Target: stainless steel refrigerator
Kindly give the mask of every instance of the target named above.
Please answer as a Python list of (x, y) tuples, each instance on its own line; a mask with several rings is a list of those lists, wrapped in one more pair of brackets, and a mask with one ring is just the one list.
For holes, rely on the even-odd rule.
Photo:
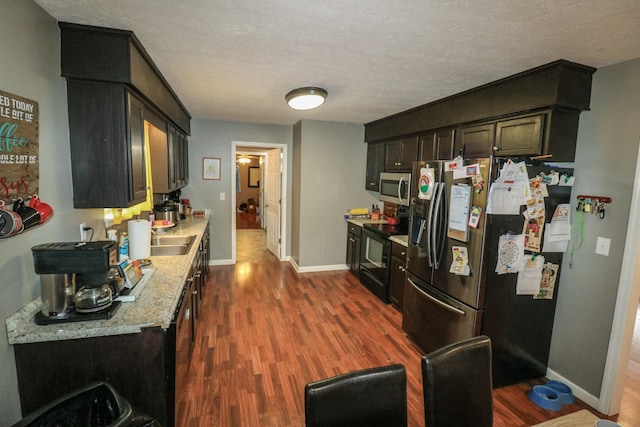
[[(524, 222), (523, 215), (486, 215), (486, 209), (490, 185), (497, 175), (501, 159), (465, 159), (464, 166), (477, 166), (480, 179), (468, 177), (454, 179), (453, 172), (445, 172), (445, 163), (440, 161), (414, 163), (412, 178), (415, 189), (431, 187), (428, 198), (413, 197), (411, 208), (403, 317), (403, 328), (418, 347), (427, 353), (451, 343), (482, 334), (488, 335), (492, 340), (494, 386), (499, 387), (545, 375), (556, 303), (556, 298), (548, 300), (533, 299), (531, 295), (517, 295), (515, 290), (517, 274), (498, 275), (495, 271), (498, 253), (498, 242), (501, 235), (522, 233)], [(549, 197), (544, 199), (547, 222), (559, 203), (568, 203), (571, 187), (549, 187)], [(463, 248), (468, 262), (468, 274), (455, 274), (450, 271), (458, 248)], [(477, 227), (460, 227), (460, 222), (469, 214), (460, 210), (473, 208), (482, 210)], [(551, 168), (541, 165), (527, 165), (529, 177)], [(546, 261), (561, 265), (562, 253), (544, 254)], [(426, 167), (432, 170), (433, 182), (419, 182)]]

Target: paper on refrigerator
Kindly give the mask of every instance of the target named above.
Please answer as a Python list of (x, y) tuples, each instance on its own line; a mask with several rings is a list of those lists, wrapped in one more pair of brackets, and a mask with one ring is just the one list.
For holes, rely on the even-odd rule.
[(498, 244), (498, 258), (495, 271), (499, 274), (515, 273), (519, 272), (523, 269), (524, 259), (524, 235), (513, 235), (508, 234), (500, 236)]
[(529, 178), (527, 174), (526, 166), (523, 162), (515, 163), (509, 159), (503, 166), (500, 172), (499, 178), (490, 186), (487, 208), (487, 213), (497, 215), (516, 215), (520, 213), (520, 206), (529, 204), (532, 198), (531, 194)]
[(525, 255), (524, 258), (523, 269), (518, 274), (516, 286), (516, 295), (538, 295), (540, 291), (540, 286), (543, 274), (542, 272), (545, 262), (544, 256), (539, 256)]
[(571, 238), (571, 226), (569, 213), (570, 211), (570, 204), (559, 204), (554, 212), (551, 222), (546, 227), (546, 231), (544, 235), (543, 252), (564, 252), (568, 249), (568, 244)]
[(508, 183), (504, 183), (496, 181), (490, 187), (487, 208), (487, 213), (497, 215), (518, 215), (520, 212), (520, 206), (527, 203), (528, 182)]

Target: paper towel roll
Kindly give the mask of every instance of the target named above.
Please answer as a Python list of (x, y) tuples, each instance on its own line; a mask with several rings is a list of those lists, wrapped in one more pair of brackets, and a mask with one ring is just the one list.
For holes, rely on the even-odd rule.
[(146, 220), (130, 220), (128, 223), (129, 251), (129, 258), (132, 260), (144, 259), (149, 257), (151, 252), (150, 248), (151, 238), (151, 223)]

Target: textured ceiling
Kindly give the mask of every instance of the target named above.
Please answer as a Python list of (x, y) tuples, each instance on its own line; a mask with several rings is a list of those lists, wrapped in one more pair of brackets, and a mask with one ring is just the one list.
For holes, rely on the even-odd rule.
[[(292, 124), (301, 119), (365, 123), (559, 59), (565, 59), (595, 67), (600, 67), (640, 57), (640, 2), (636, 0), (438, 0), (101, 0), (34, 0), (46, 11), (58, 20), (134, 31), (158, 67), (194, 118), (281, 124)], [(285, 94), (295, 88), (309, 85), (325, 87), (329, 93), (327, 102), (316, 110), (301, 112), (290, 110), (283, 101)]]

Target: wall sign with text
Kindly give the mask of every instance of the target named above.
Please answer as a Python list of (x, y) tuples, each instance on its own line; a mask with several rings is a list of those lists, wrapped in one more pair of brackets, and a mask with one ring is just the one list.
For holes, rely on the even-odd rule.
[(9, 204), (20, 198), (27, 200), (38, 193), (39, 179), (39, 110), (38, 102), (0, 90), (0, 199)]

